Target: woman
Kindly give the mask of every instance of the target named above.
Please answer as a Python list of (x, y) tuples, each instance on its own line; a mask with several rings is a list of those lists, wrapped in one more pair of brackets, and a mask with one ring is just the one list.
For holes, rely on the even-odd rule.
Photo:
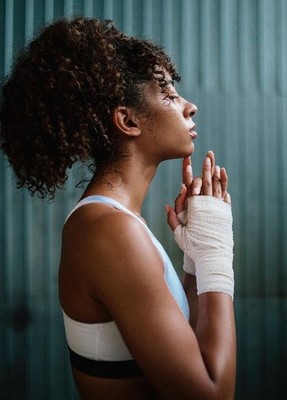
[[(208, 152), (203, 163), (202, 176), (193, 179), (190, 159), (196, 135), (193, 119), (197, 108), (177, 93), (173, 82), (180, 80), (175, 68), (163, 50), (147, 41), (125, 36), (108, 21), (92, 20), (78, 18), (70, 21), (61, 20), (47, 27), (26, 49), (17, 61), (3, 89), (1, 115), (1, 144), (18, 178), (19, 186), (26, 186), (34, 194), (53, 197), (56, 189), (65, 183), (67, 168), (77, 161), (91, 162), (94, 174), (79, 202), (67, 219), (63, 229), (62, 252), (59, 273), (59, 292), (74, 379), (82, 399), (229, 399), (234, 397), (235, 375), (235, 335), (233, 305), (232, 234), (232, 220), (226, 170), (215, 166), (214, 153)], [(174, 207), (166, 206), (168, 223), (174, 232), (175, 239), (184, 252), (183, 285), (179, 280), (166, 253), (146, 225), (141, 215), (142, 205), (160, 161), (183, 157), (183, 185)]]

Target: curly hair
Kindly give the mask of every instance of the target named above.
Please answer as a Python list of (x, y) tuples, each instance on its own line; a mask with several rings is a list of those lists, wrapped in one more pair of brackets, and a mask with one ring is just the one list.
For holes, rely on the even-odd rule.
[(63, 186), (67, 178), (67, 171), (76, 161), (91, 162), (94, 171), (100, 170), (107, 162), (120, 160), (126, 156), (112, 122), (112, 112), (119, 105), (129, 106), (140, 110), (143, 104), (142, 85), (154, 78), (163, 89), (166, 85), (163, 70), (167, 71), (176, 82), (180, 79), (173, 64), (162, 48), (146, 40), (126, 36), (115, 27), (112, 21), (80, 18), (70, 20), (62, 19), (48, 26), (25, 48), (17, 59), (3, 85), (0, 112), (0, 146), (6, 154), (16, 174), (18, 187), (27, 187), (31, 193), (43, 198), (47, 196), (54, 197), (56, 189)]

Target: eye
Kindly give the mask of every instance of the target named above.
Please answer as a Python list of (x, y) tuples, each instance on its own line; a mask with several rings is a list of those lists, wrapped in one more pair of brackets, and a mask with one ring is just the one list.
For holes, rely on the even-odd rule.
[(169, 95), (168, 98), (172, 101), (173, 101), (179, 97), (180, 96), (174, 95)]
[(180, 97), (176, 94), (168, 94), (163, 100), (165, 104), (170, 104), (170, 103), (175, 101), (175, 100)]

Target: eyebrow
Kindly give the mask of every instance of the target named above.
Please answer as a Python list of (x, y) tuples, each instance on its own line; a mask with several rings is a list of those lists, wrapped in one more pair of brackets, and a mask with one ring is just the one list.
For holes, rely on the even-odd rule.
[(167, 91), (168, 89), (171, 85), (173, 89), (174, 87), (175, 89), (174, 80), (170, 79), (168, 80), (164, 80), (164, 84), (161, 86), (160, 84), (161, 90), (161, 92), (165, 93), (166, 89)]
[(174, 80), (168, 80), (167, 82), (167, 86), (172, 85), (174, 88), (175, 84), (174, 86)]

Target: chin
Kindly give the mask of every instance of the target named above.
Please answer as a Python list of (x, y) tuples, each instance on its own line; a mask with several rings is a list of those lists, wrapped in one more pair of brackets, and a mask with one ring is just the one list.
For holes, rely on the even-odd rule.
[(185, 158), (191, 156), (195, 150), (193, 142), (190, 146), (190, 143), (189, 146), (185, 146), (185, 148), (182, 146), (181, 148), (177, 148), (177, 150), (176, 152), (172, 151), (168, 153), (166, 153), (164, 157), (160, 160), (160, 162), (165, 160), (180, 159)]
[(189, 146), (188, 150), (186, 152), (183, 156), (183, 157), (187, 157), (194, 153), (195, 149), (195, 147), (193, 143), (192, 142), (191, 146)]

